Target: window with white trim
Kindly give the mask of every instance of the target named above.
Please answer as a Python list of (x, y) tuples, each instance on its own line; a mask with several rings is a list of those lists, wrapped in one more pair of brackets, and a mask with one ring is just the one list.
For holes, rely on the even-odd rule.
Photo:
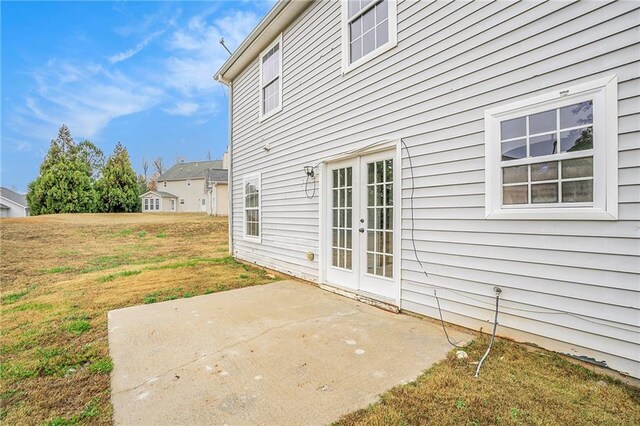
[(157, 198), (155, 200), (155, 210), (160, 210), (160, 200), (161, 199)]
[(342, 2), (342, 16), (343, 28), (342, 32), (343, 62), (343, 71), (346, 72), (382, 53), (397, 44), (397, 5), (395, 0), (350, 0)]
[(191, 186), (191, 180), (189, 179), (187, 179), (186, 184), (187, 187)]
[(260, 175), (246, 176), (243, 180), (244, 210), (244, 237), (250, 239), (259, 239), (261, 235), (261, 223), (260, 204), (261, 206), (260, 193)]
[(490, 110), (485, 112), (486, 148), (486, 212), (488, 218), (575, 219), (617, 219), (617, 79), (613, 76)]
[(167, 182), (165, 181), (163, 181), (163, 187), (167, 188), (165, 187), (167, 187)]
[(260, 63), (260, 120), (264, 119), (276, 113), (282, 109), (282, 33), (269, 47), (262, 52), (259, 59)]
[(144, 210), (147, 211), (149, 210), (149, 200), (150, 199), (146, 198), (144, 200)]

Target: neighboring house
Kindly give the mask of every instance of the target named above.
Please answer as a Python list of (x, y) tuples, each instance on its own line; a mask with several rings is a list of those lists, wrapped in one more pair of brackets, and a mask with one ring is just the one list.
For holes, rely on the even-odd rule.
[(227, 155), (221, 160), (177, 163), (158, 178), (156, 191), (149, 191), (141, 196), (143, 212), (205, 212), (211, 215), (228, 215), (228, 186), (227, 182), (228, 176), (226, 160)]
[(236, 257), (317, 282), (325, 287), (350, 292), (434, 318), (439, 318), (438, 301), (445, 321), (491, 332), (497, 287), (501, 289), (498, 334), (596, 361), (640, 378), (640, 91), (639, 2), (549, 2), (279, 1), (220, 69), (215, 78), (230, 87), (232, 212), (230, 216), (231, 250)]
[(24, 217), (29, 216), (29, 210), (26, 198), (26, 195), (18, 193), (7, 188), (0, 187), (0, 217)]

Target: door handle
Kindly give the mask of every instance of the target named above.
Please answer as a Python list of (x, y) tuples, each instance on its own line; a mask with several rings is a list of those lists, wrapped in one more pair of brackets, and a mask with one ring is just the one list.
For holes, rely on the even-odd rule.
[(362, 233), (366, 232), (365, 231), (365, 229), (363, 228), (359, 228), (359, 232)]

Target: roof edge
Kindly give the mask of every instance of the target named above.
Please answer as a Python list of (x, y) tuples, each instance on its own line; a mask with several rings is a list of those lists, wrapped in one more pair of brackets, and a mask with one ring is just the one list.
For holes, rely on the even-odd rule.
[[(179, 198), (179, 197), (173, 194), (163, 191), (150, 190), (140, 195), (139, 198), (141, 198), (148, 195), (149, 194), (154, 194), (162, 198)], [(167, 194), (165, 195), (162, 194)]]
[[(24, 208), (28, 208), (28, 202), (27, 204), (23, 204), (8, 197), (0, 195), (0, 198), (10, 201), (12, 203)], [(16, 193), (19, 195), (24, 195), (22, 194)]]
[[(307, 8), (315, 0), (278, 0), (278, 1), (225, 62), (219, 70), (212, 76), (215, 80), (228, 85), (243, 70), (248, 66), (249, 62), (261, 52), (273, 40), (270, 38), (254, 47), (259, 38), (268, 30), (272, 30), (275, 34), (281, 32), (292, 22), (298, 18), (300, 12)], [(291, 10), (291, 13), (284, 13), (287, 9)]]

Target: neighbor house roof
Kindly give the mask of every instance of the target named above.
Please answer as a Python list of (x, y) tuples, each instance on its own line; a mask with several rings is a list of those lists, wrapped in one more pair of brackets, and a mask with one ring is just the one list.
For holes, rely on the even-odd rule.
[(228, 170), (224, 169), (211, 169), (209, 173), (208, 181), (211, 182), (228, 182)]
[(148, 191), (140, 196), (141, 198), (150, 194), (154, 194), (159, 196), (162, 198), (178, 198), (178, 197), (170, 193), (162, 191), (155, 191), (151, 190), (153, 191)]
[(178, 163), (173, 166), (162, 174), (157, 180), (162, 181), (180, 180), (191, 179), (205, 178), (209, 170), (214, 169), (227, 171), (223, 169), (223, 164), (222, 160), (214, 160), (212, 161), (186, 162)]
[(292, 22), (299, 17), (302, 12), (314, 1), (312, 0), (279, 0), (227, 60), (214, 76), (215, 80), (221, 80), (227, 82), (231, 81), (245, 68)]
[(18, 193), (14, 191), (4, 187), (0, 187), (0, 196), (1, 196), (23, 207), (27, 208), (28, 206), (26, 199), (26, 195)]

